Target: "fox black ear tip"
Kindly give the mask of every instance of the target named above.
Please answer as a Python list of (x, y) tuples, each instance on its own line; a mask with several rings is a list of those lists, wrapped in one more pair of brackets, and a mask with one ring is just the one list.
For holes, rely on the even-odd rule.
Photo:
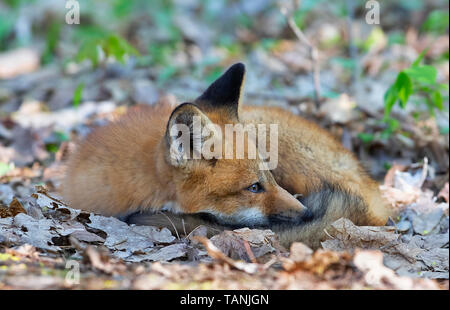
[(229, 68), (230, 72), (232, 69), (232, 71), (236, 71), (241, 73), (245, 73), (245, 65), (241, 62), (239, 62), (234, 64)]

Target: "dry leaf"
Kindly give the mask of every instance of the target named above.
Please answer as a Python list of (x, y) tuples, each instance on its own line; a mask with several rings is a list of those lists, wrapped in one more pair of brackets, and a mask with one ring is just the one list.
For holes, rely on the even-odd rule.
[[(371, 287), (385, 289), (404, 289), (408, 290), (417, 288), (414, 280), (410, 278), (397, 276), (394, 271), (388, 268), (383, 265), (383, 253), (379, 251), (358, 251), (355, 252), (353, 260), (356, 267), (365, 273), (364, 278), (366, 283)], [(420, 282), (420, 289), (438, 289), (438, 286), (433, 282), (427, 279)]]
[(257, 264), (252, 263), (248, 263), (241, 261), (236, 261), (227, 256), (223, 253), (208, 239), (197, 235), (194, 239), (200, 242), (204, 245), (210, 256), (214, 259), (218, 261), (223, 262), (239, 270), (241, 270), (247, 273), (252, 274), (256, 273), (259, 269)]
[[(322, 242), (322, 248), (335, 251), (348, 251), (352, 252), (357, 249), (364, 249), (381, 250), (384, 254), (384, 261), (385, 265), (403, 275), (416, 276), (423, 276), (422, 272), (426, 271), (439, 272), (433, 277), (448, 278), (448, 249), (442, 251), (436, 248), (437, 245), (443, 246), (448, 245), (442, 237), (440, 243), (435, 243), (434, 247), (430, 246), (429, 240), (434, 240), (435, 238), (430, 239), (420, 245), (417, 241), (418, 236), (414, 236), (414, 238), (407, 240), (396, 233), (394, 227), (384, 227), (356, 226), (350, 220), (342, 218), (332, 224), (328, 232), (333, 239)], [(434, 265), (427, 266), (432, 256), (435, 260)], [(443, 269), (447, 273), (442, 273)], [(445, 251), (447, 256), (443, 255)]]
[(87, 263), (91, 264), (95, 268), (109, 274), (116, 274), (125, 271), (125, 266), (110, 258), (109, 253), (104, 250), (100, 250), (97, 248), (92, 246), (88, 246), (83, 254), (84, 260)]
[(279, 244), (274, 233), (270, 230), (264, 230), (244, 228), (231, 231), (224, 231), (221, 233), (212, 237), (211, 242), (227, 256), (236, 260), (243, 260), (248, 262), (252, 261), (252, 256), (260, 262), (265, 262), (270, 259), (269, 254), (283, 252), (285, 251)]

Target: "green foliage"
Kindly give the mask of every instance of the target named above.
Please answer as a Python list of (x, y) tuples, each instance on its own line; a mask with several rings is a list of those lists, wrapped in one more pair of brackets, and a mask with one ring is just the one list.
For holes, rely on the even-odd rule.
[(125, 57), (129, 55), (139, 55), (138, 51), (134, 48), (123, 38), (118, 35), (114, 34), (109, 34), (103, 38), (101, 35), (99, 37), (88, 40), (82, 45), (75, 59), (79, 62), (86, 60), (90, 60), (94, 66), (98, 66), (100, 59), (100, 50), (105, 54), (105, 58), (114, 57), (118, 62), (125, 63)]
[(7, 40), (6, 40), (9, 35), (13, 29), (14, 27), (14, 21), (15, 23), (14, 17), (11, 16), (2, 12), (0, 12), (0, 50), (2, 50), (6, 49)]
[(60, 131), (56, 131), (52, 133), (53, 137), (53, 141), (45, 144), (46, 150), (49, 152), (54, 153), (58, 152), (59, 149), (62, 142), (71, 140), (70, 139), (69, 136), (65, 133)]
[(393, 118), (389, 118), (384, 119), (384, 122), (386, 126), (386, 127), (380, 134), (378, 138), (382, 140), (386, 140), (389, 139), (390, 136), (400, 128), (400, 124), (399, 121)]
[(438, 34), (444, 34), (447, 30), (449, 26), (449, 13), (448, 11), (440, 10), (435, 10), (430, 13), (425, 21), (422, 26), (422, 30), (429, 32), (432, 32)]
[(385, 113), (385, 119), (388, 119), (392, 109), (397, 102), (401, 108), (405, 108), (412, 95), (417, 95), (418, 97), (422, 97), (431, 115), (435, 115), (435, 110), (443, 110), (443, 96), (441, 92), (448, 89), (448, 86), (444, 84), (436, 84), (437, 70), (433, 66), (420, 64), (425, 55), (426, 51), (425, 49), (409, 68), (401, 71), (398, 75), (394, 83), (386, 92), (384, 97)]
[(162, 65), (164, 66), (170, 64), (171, 55), (174, 53), (176, 46), (171, 44), (151, 44), (148, 49), (148, 53), (150, 57), (150, 64), (155, 65)]
[(13, 8), (17, 8), (24, 4), (29, 3), (35, 2), (35, 0), (3, 0), (7, 5)]
[(114, 0), (112, 2), (112, 12), (115, 18), (122, 18), (127, 16), (131, 14), (135, 8), (135, 6), (136, 2), (134, 1)]
[(402, 45), (405, 44), (405, 35), (403, 32), (399, 31), (397, 31), (390, 33), (388, 36), (388, 45), (398, 44)]
[(73, 99), (73, 106), (75, 107), (79, 106), (80, 103), (82, 98), (82, 94), (84, 87), (84, 83), (79, 83), (74, 92)]
[(388, 40), (386, 36), (381, 27), (374, 27), (370, 33), (366, 40), (361, 43), (357, 43), (362, 50), (366, 52), (371, 51), (369, 50), (375, 49), (384, 45)]
[(375, 138), (374, 134), (370, 133), (358, 133), (358, 137), (364, 144), (368, 144), (374, 140)]
[(47, 31), (46, 38), (46, 48), (42, 56), (42, 61), (45, 65), (46, 64), (52, 61), (58, 45), (60, 32), (61, 28), (61, 24), (59, 21), (53, 20), (50, 24)]

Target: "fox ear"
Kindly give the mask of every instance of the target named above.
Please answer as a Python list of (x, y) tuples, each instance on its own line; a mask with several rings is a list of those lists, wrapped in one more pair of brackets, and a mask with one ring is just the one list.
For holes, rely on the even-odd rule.
[(167, 144), (168, 156), (168, 160), (171, 165), (178, 167), (187, 167), (190, 159), (202, 159), (201, 153), (201, 149), (204, 137), (202, 135), (202, 128), (211, 124), (213, 124), (208, 117), (195, 105), (191, 103), (183, 103), (176, 108), (172, 113), (169, 119), (166, 130), (165, 137)]
[(238, 116), (238, 112), (242, 89), (245, 77), (245, 65), (241, 63), (236, 63), (229, 68), (226, 72), (210, 85), (207, 90), (195, 101), (206, 108), (225, 108), (230, 111), (233, 116)]

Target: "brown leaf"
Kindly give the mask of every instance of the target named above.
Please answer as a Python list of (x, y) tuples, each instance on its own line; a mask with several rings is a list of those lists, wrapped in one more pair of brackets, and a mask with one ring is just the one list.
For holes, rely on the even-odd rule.
[[(384, 255), (384, 261), (385, 265), (403, 275), (416, 276), (425, 276), (424, 271), (447, 272), (446, 274), (433, 275), (442, 278), (448, 278), (448, 249), (441, 251), (434, 248), (430, 248), (430, 242), (425, 242), (425, 237), (417, 236), (408, 240), (405, 235), (403, 238), (394, 231), (394, 227), (383, 227), (357, 226), (347, 219), (342, 218), (332, 224), (328, 232), (332, 239), (321, 242), (324, 249), (336, 251), (348, 251), (353, 252), (358, 249), (363, 249), (380, 250)], [(440, 243), (435, 242), (436, 246), (445, 246), (447, 238), (440, 238)], [(443, 255), (446, 251), (447, 256)], [(439, 238), (436, 235), (435, 239)]]
[(427, 279), (423, 279), (420, 281), (415, 281), (411, 278), (407, 277), (400, 277), (396, 275), (394, 271), (388, 268), (383, 265), (383, 253), (379, 251), (369, 251), (365, 250), (363, 251), (359, 250), (355, 252), (353, 260), (355, 266), (363, 272), (365, 281), (369, 286), (378, 289), (418, 289), (416, 288), (425, 289), (438, 289), (438, 286), (432, 281)]
[(16, 197), (14, 197), (12, 201), (9, 206), (9, 207), (4, 206), (0, 206), (0, 218), (13, 217), (20, 213), (24, 213), (27, 214), (26, 210), (24, 208), (20, 202), (18, 201)]
[(10, 203), (9, 208), (10, 212), (13, 217), (20, 213), (24, 213), (27, 214), (27, 213), (22, 204), (18, 201), (16, 197), (14, 197), (12, 202)]
[(225, 231), (211, 238), (211, 242), (227, 256), (233, 259), (242, 260), (249, 262), (254, 259), (260, 262), (265, 262), (270, 259), (269, 255), (273, 253), (285, 252), (285, 251), (278, 242), (274, 233), (269, 230), (261, 230), (255, 229), (243, 228), (232, 231)]
[(239, 270), (241, 270), (247, 273), (252, 274), (257, 273), (259, 265), (251, 263), (247, 263), (240, 261), (236, 261), (227, 256), (223, 253), (208, 239), (204, 237), (199, 236), (195, 236), (192, 238), (198, 241), (204, 245), (208, 253), (212, 258), (216, 260), (227, 264)]
[(347, 265), (349, 260), (351, 259), (351, 255), (345, 252), (338, 252), (320, 249), (316, 251), (311, 255), (312, 250), (300, 243), (298, 243), (291, 248), (292, 252), (288, 259), (283, 259), (283, 268), (290, 272), (299, 270), (308, 271), (320, 276), (321, 275), (335, 264), (343, 265)]
[(95, 268), (104, 272), (108, 274), (116, 274), (122, 272), (126, 269), (124, 265), (119, 263), (115, 260), (110, 257), (108, 250), (104, 249), (100, 249), (93, 246), (88, 246), (83, 254), (84, 262), (90, 264)]

